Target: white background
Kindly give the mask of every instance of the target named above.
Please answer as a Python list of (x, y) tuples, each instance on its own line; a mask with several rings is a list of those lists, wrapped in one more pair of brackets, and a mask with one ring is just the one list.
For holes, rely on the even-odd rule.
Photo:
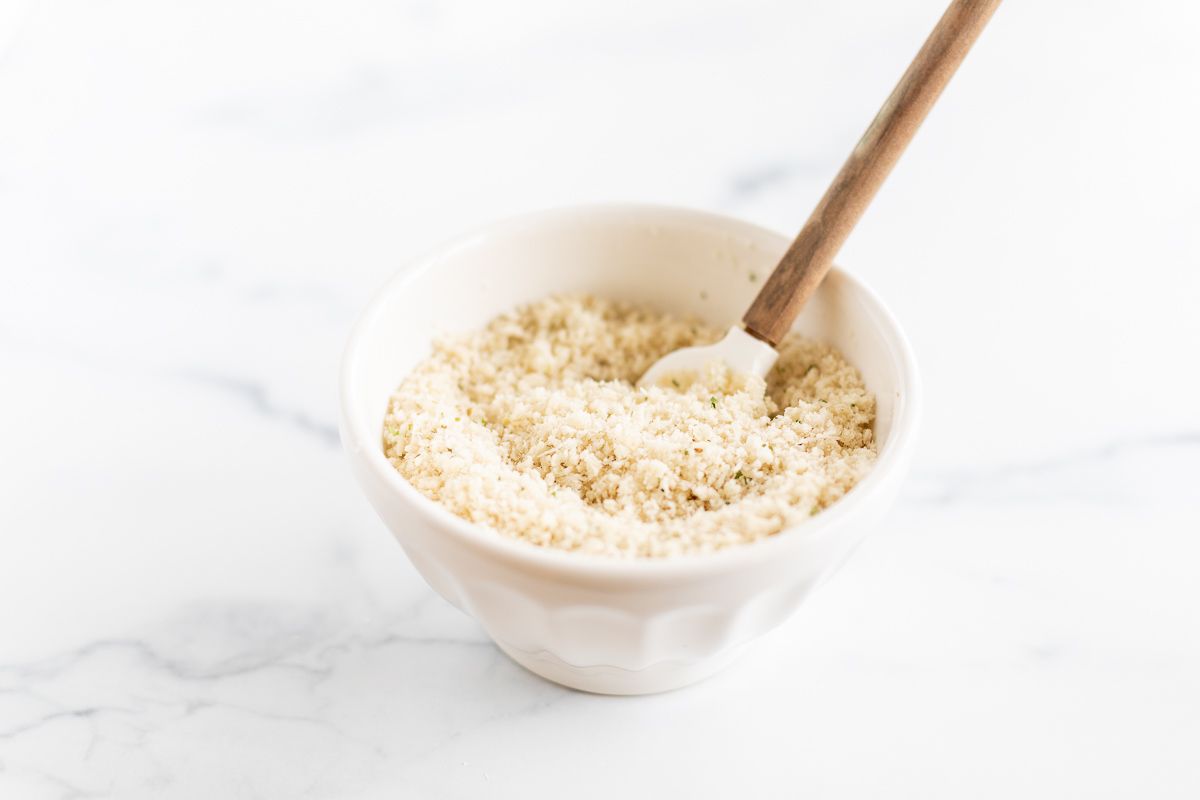
[(642, 699), (599, 698), (563, 690), (519, 670), (421, 582), (353, 485), (336, 442), (336, 365), (347, 330), (373, 289), (415, 254), (496, 217), (567, 203), (633, 200), (708, 208), (795, 231), (943, 9), (941, 0), (818, 2), (454, 2), (48, 2), (0, 6), (0, 797), (331, 798), (386, 797), (1194, 797), (1200, 794), (1200, 378), (1200, 155), (1200, 12), (1192, 2), (1017, 2), (1002, 7), (839, 259), (882, 294), (909, 332), (926, 376), (927, 412), (915, 471), (890, 519), (827, 588), (729, 671), (693, 689)]

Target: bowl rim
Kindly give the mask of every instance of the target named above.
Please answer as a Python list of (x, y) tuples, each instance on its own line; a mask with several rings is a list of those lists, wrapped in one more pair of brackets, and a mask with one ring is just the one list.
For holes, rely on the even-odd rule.
[(531, 544), (468, 521), (420, 493), (396, 471), (384, 454), (380, 439), (353, 410), (358, 407), (351, 395), (363, 363), (364, 346), (390, 297), (454, 252), (477, 245), (494, 236), (545, 225), (601, 216), (638, 216), (691, 221), (761, 238), (776, 239), (786, 246), (789, 237), (745, 220), (704, 210), (676, 206), (640, 203), (605, 203), (559, 207), (507, 217), (441, 243), (409, 261), (376, 290), (351, 330), (340, 364), (340, 436), (348, 457), (359, 460), (376, 478), (439, 529), (457, 538), (459, 543), (519, 569), (587, 580), (619, 580), (638, 584), (670, 578), (691, 578), (742, 570), (753, 564), (786, 557), (786, 550), (832, 536), (838, 527), (884, 488), (890, 476), (906, 467), (915, 443), (923, 397), (916, 359), (906, 335), (879, 296), (859, 279), (835, 264), (832, 270), (864, 300), (882, 335), (899, 375), (892, 429), (887, 445), (866, 476), (834, 504), (812, 518), (760, 540), (711, 552), (667, 558), (625, 558), (573, 552)]

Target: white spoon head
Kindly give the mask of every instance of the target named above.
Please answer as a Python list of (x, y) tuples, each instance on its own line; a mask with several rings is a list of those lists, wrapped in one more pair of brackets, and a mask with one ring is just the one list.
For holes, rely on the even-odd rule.
[(713, 362), (722, 362), (735, 372), (764, 378), (778, 358), (778, 352), (768, 344), (754, 337), (741, 328), (734, 325), (721, 340), (710, 345), (682, 348), (668, 354), (653, 364), (638, 381), (638, 387), (650, 387), (668, 380), (672, 375), (690, 372), (697, 372)]

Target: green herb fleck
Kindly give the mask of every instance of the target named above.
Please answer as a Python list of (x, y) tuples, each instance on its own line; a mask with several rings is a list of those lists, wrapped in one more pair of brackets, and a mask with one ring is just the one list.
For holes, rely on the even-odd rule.
[(718, 402), (716, 397), (710, 397), (709, 401), (712, 408), (715, 409), (717, 408), (717, 402)]
[(673, 378), (671, 380), (672, 385), (676, 388), (680, 388), (680, 384), (679, 381)]
[(739, 469), (734, 475), (734, 479), (749, 482), (750, 478), (744, 474), (742, 470)]
[(752, 283), (756, 282), (758, 278), (757, 273), (753, 271), (749, 273), (749, 281)]

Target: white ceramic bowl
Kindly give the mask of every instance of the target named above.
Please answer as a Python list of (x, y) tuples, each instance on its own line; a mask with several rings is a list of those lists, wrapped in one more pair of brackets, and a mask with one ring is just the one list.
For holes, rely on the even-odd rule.
[(889, 506), (907, 469), (915, 436), (920, 398), (916, 365), (906, 338), (880, 300), (858, 280), (835, 268), (799, 318), (798, 331), (832, 342), (858, 367), (879, 402), (875, 431), (880, 453), (873, 470), (842, 500), (805, 523), (763, 541), (708, 555), (664, 560), (622, 561), (537, 548), (472, 525), (419, 494), (393, 469), (382, 452), (382, 422), (390, 392), (429, 350), (437, 332), (477, 330), (495, 315), (552, 293), (585, 292), (646, 303), (666, 311), (697, 314), (719, 327), (737, 321), (788, 244), (787, 238), (738, 220), (682, 209), (623, 205), (564, 209), (509, 220), (440, 248), (405, 269), (381, 289), (355, 327), (345, 353), (341, 379), (341, 434), (355, 474), (372, 504), (430, 585), (450, 602), (477, 619), (506, 654), (535, 673), (563, 684), (593, 692), (632, 694), (664, 691), (699, 680), (727, 665), (747, 643), (782, 622), (840, 564)]

